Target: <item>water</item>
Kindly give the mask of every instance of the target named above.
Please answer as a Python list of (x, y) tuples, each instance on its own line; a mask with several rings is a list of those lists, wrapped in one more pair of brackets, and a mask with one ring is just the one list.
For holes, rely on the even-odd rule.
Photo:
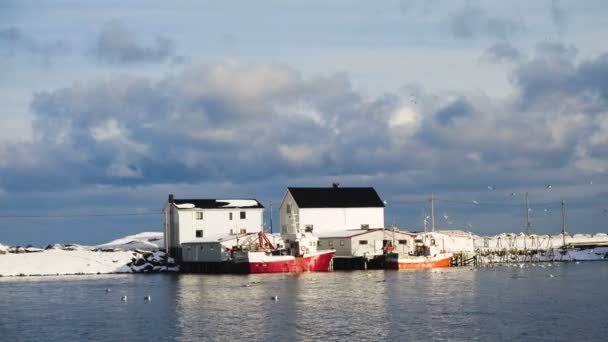
[[(194, 275), (132, 275), (11, 278), (0, 278), (0, 341), (60, 340), (120, 341), (127, 340), (228, 341), (232, 340), (357, 341), (394, 340), (479, 341), (508, 341), (519, 340), (564, 341), (570, 340), (603, 341), (608, 336), (606, 288), (608, 281), (608, 262), (590, 262), (578, 264), (570, 263), (552, 267), (523, 269), (501, 268), (497, 270), (461, 268), (415, 271), (369, 271), (275, 275), (230, 276)], [(123, 295), (129, 296), (126, 302), (120, 301)], [(151, 295), (151, 301), (143, 300), (146, 295)]]

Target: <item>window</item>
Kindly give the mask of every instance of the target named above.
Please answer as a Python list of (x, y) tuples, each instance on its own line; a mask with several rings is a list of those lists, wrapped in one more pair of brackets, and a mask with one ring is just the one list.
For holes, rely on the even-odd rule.
[(369, 226), (369, 224), (361, 224), (361, 229), (367, 229), (371, 228)]
[(317, 245), (320, 247), (322, 242), (323, 241), (318, 241)]
[(340, 240), (340, 246), (344, 246), (345, 245), (344, 240)]
[(200, 248), (201, 252), (202, 251), (204, 250), (204, 246), (201, 245)]
[(333, 241), (330, 240), (328, 243), (330, 247), (333, 246)]
[(368, 243), (368, 241), (366, 240), (359, 240), (359, 245), (367, 245)]
[(309, 224), (305, 225), (305, 232), (307, 232), (312, 233), (313, 229), (313, 225)]
[(196, 237), (198, 238), (202, 238), (203, 236), (203, 230), (196, 230)]
[(398, 240), (398, 243), (403, 245), (407, 245), (407, 240)]
[(245, 211), (241, 211), (240, 214), (240, 219), (246, 219), (246, 213)]
[(233, 220), (233, 214), (231, 211), (229, 214), (229, 220)]
[(199, 220), (203, 220), (203, 212), (196, 212), (196, 219)]
[(286, 206), (286, 213), (290, 214), (291, 212), (291, 206), (292, 205), (288, 204)]
[(246, 229), (240, 229), (240, 234), (246, 234)]

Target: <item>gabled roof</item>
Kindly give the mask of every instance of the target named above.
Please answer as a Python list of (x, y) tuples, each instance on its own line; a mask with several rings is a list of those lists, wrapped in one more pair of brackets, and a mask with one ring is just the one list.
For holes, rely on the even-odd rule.
[(339, 187), (317, 188), (288, 187), (288, 190), (291, 194), (299, 208), (358, 208), (381, 207), (386, 207), (373, 187)]
[(173, 203), (179, 207), (181, 206), (184, 210), (189, 208), (185, 205), (191, 204), (190, 208), (209, 209), (243, 208), (264, 208), (264, 206), (258, 201), (254, 199), (174, 199)]

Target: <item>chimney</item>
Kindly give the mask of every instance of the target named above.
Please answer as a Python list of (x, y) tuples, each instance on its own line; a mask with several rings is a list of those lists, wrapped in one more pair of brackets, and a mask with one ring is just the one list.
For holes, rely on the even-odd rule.
[(332, 183), (332, 188), (336, 189), (339, 188), (340, 184), (341, 183)]
[(173, 194), (169, 194), (168, 197), (168, 202), (170, 203), (174, 203), (174, 196)]

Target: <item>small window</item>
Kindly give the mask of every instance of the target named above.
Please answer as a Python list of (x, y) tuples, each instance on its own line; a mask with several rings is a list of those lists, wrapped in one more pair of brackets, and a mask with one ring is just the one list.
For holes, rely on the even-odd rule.
[(323, 241), (318, 241), (317, 245), (320, 247), (322, 242)]
[(340, 246), (344, 246), (345, 245), (344, 240), (340, 240)]
[(201, 245), (200, 248), (201, 252), (202, 251), (204, 250), (204, 246)]
[(241, 211), (240, 214), (240, 219), (246, 219), (246, 213), (245, 211)]
[(202, 238), (203, 236), (203, 230), (196, 230), (196, 237), (198, 238)]
[(403, 245), (407, 245), (407, 240), (399, 240), (398, 243)]
[(233, 214), (231, 211), (229, 214), (229, 220), (233, 220)]
[(333, 246), (333, 241), (330, 240), (328, 243), (328, 244), (330, 247)]
[(286, 213), (290, 214), (291, 212), (291, 206), (292, 205), (288, 204), (286, 206)]
[(313, 231), (313, 226), (312, 224), (309, 224), (305, 225), (305, 232), (307, 232), (312, 233)]
[(369, 226), (369, 224), (361, 224), (361, 229), (367, 229), (371, 228)]
[(203, 212), (196, 212), (196, 219), (199, 220), (203, 220)]
[(246, 234), (246, 229), (240, 229), (240, 234)]
[(366, 240), (359, 240), (359, 244), (362, 245), (367, 245), (368, 243), (368, 241)]

